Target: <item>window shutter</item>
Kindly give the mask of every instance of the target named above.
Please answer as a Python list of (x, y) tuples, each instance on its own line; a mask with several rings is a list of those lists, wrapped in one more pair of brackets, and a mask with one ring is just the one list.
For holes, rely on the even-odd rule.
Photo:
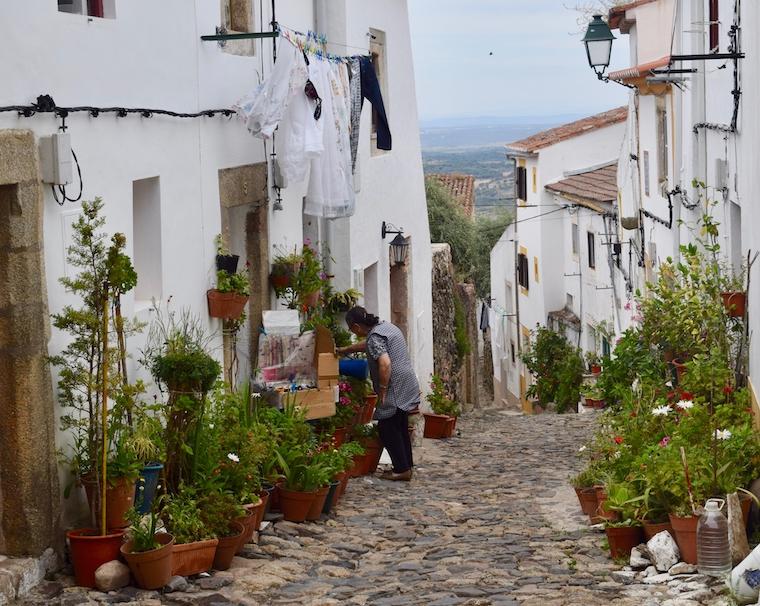
[(719, 0), (709, 0), (709, 46), (710, 52), (719, 52)]
[(524, 167), (517, 167), (515, 178), (515, 189), (516, 187), (515, 198), (525, 201), (527, 200), (527, 169)]
[(103, 0), (88, 0), (88, 16), (103, 18), (104, 16), (103, 4)]

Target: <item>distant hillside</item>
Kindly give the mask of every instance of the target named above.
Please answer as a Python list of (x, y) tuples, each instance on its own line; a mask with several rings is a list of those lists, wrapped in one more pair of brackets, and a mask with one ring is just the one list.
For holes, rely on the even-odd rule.
[(424, 169), (425, 173), (461, 173), (474, 175), (476, 179), (476, 205), (482, 211), (513, 205), (513, 165), (507, 161), (504, 147), (507, 143), (521, 139), (556, 125), (561, 122), (543, 123), (506, 124), (498, 122), (491, 124), (480, 123), (480, 119), (473, 119), (473, 124), (460, 124), (453, 126), (428, 126), (420, 129)]

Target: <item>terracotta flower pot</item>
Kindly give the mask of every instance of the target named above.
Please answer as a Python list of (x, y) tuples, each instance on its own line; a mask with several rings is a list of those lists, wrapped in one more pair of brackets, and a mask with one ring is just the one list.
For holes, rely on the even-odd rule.
[(615, 511), (607, 509), (605, 506), (607, 498), (607, 494), (605, 488), (602, 486), (596, 486), (595, 490), (597, 501), (597, 507), (595, 512), (596, 524), (605, 521), (617, 521), (619, 518), (619, 513)]
[(250, 297), (231, 292), (223, 293), (215, 289), (207, 290), (208, 311), (211, 317), (223, 319), (238, 319), (242, 314)]
[(377, 438), (369, 438), (362, 440), (361, 444), (365, 450), (365, 454), (363, 456), (362, 475), (374, 474), (379, 463), (383, 449), (382, 442)]
[(595, 489), (592, 487), (583, 487), (581, 488), (575, 488), (576, 495), (578, 499), (583, 513), (591, 517), (595, 514), (595, 511), (598, 504)]
[(277, 275), (271, 274), (269, 278), (270, 279), (270, 283), (275, 290), (283, 290), (291, 285), (291, 279), (292, 279), (290, 275), (280, 274)]
[(188, 576), (205, 572), (211, 569), (213, 564), (216, 550), (219, 540), (215, 538), (213, 539), (182, 544), (175, 544), (173, 548), (172, 576)]
[(601, 373), (602, 369), (601, 365), (599, 364), (591, 364), (590, 366), (590, 370), (592, 374), (597, 375)]
[[(455, 418), (447, 415), (440, 415), (428, 413), (424, 413), (424, 437), (431, 439), (451, 438), (455, 424)], [(451, 419), (454, 419), (454, 423), (452, 423)]]
[(352, 467), (347, 470), (348, 477), (358, 477), (364, 474), (365, 462), (364, 455), (353, 455), (353, 463)]
[(699, 516), (693, 516), (681, 517), (670, 514), (669, 519), (674, 531), (675, 539), (680, 551), (682, 560), (687, 563), (692, 564), (697, 564), (697, 552), (696, 535)]
[(657, 534), (663, 531), (668, 531), (674, 538), (674, 531), (672, 526), (669, 521), (655, 523), (644, 519), (643, 524), (643, 529), (646, 542), (652, 538)]
[(342, 477), (340, 481), (340, 486), (339, 490), (338, 499), (342, 498), (345, 493), (347, 489), (350, 478), (351, 477), (348, 472), (344, 472)]
[(213, 560), (213, 568), (217, 570), (226, 570), (230, 567), (232, 560), (236, 553), (241, 542), (242, 537), (246, 531), (244, 527), (240, 522), (235, 521), (230, 524), (230, 530), (236, 534), (219, 538), (215, 553)]
[[(126, 528), (130, 525), (126, 518), (127, 511), (134, 505), (136, 479), (118, 478), (109, 481), (106, 491), (106, 526), (110, 529)], [(100, 496), (97, 482), (89, 478), (82, 479), (90, 509), (94, 512), (96, 519), (100, 520), (99, 508)]]
[(312, 522), (320, 519), (327, 497), (330, 488), (329, 485), (320, 488), (316, 491), (314, 499), (305, 519)]
[(591, 398), (587, 397), (584, 397), (585, 403), (584, 405), (588, 408), (597, 409), (604, 409), (605, 405), (604, 400)]
[(319, 303), (321, 292), (319, 289), (310, 293), (305, 294), (303, 298), (303, 304), (308, 307), (312, 308), (316, 307)]
[(75, 529), (65, 533), (68, 538), (76, 585), (84, 587), (95, 588), (95, 571), (104, 563), (118, 559), (125, 532), (121, 530), (110, 531), (106, 536), (100, 536), (95, 529)]
[(729, 292), (722, 292), (721, 296), (724, 306), (731, 317), (735, 317), (744, 318), (746, 307), (746, 293), (741, 291), (731, 291)]
[(268, 503), (269, 511), (274, 512), (280, 512), (281, 510), (280, 495), (281, 497), (281, 487), (284, 481), (280, 480), (273, 486), (271, 491), (269, 495), (269, 501)]
[(174, 537), (166, 533), (156, 533), (155, 538), (161, 545), (159, 548), (144, 552), (132, 552), (133, 542), (131, 541), (121, 546), (120, 551), (127, 563), (138, 587), (148, 590), (155, 590), (164, 587), (170, 580), (172, 576), (172, 555), (174, 543)]
[(332, 441), (335, 447), (339, 447), (344, 444), (348, 433), (348, 428), (344, 427), (336, 428), (333, 433)]
[(371, 422), (373, 417), (378, 398), (377, 394), (372, 393), (372, 394), (367, 395), (364, 405), (362, 408), (362, 423), (366, 424)]
[(235, 522), (240, 523), (244, 529), (240, 536), (236, 551), (236, 554), (241, 553), (246, 544), (252, 541), (253, 536), (255, 532), (255, 527), (257, 515), (257, 512), (253, 510), (246, 510), (246, 515), (235, 518)]
[(293, 522), (304, 522), (316, 496), (316, 492), (304, 492), (291, 490), (281, 487), (279, 491), (280, 493), (280, 503), (284, 519)]
[(644, 534), (642, 528), (638, 526), (633, 526), (629, 527), (607, 527), (605, 530), (609, 545), (611, 557), (614, 559), (625, 558), (629, 558), (632, 549), (637, 546), (642, 542)]

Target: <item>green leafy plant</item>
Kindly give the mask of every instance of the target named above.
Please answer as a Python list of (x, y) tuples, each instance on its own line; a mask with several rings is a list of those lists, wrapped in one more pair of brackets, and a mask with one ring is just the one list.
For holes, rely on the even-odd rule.
[(462, 413), (458, 404), (448, 397), (443, 380), (440, 376), (433, 374), (431, 377), (430, 387), (432, 391), (425, 397), (435, 414), (457, 417)]
[(236, 518), (244, 516), (245, 512), (238, 497), (228, 492), (216, 491), (205, 494), (198, 499), (198, 504), (200, 511), (200, 517), (205, 527), (210, 534), (218, 538), (232, 536), (239, 533), (231, 524)]
[(161, 517), (167, 530), (174, 536), (177, 544), (183, 544), (215, 538), (213, 534), (205, 525), (202, 512), (195, 492), (191, 487), (181, 486), (178, 491), (167, 497), (161, 513)]
[(160, 518), (157, 513), (151, 512), (145, 515), (140, 514), (135, 508), (131, 508), (127, 514), (127, 519), (130, 524), (129, 533), (129, 537), (132, 541), (132, 553), (139, 553), (153, 550), (161, 547), (161, 543), (155, 539), (155, 534), (159, 528)]
[(243, 296), (250, 296), (250, 280), (247, 269), (234, 273), (230, 273), (224, 270), (217, 270), (217, 290), (222, 293), (234, 293)]

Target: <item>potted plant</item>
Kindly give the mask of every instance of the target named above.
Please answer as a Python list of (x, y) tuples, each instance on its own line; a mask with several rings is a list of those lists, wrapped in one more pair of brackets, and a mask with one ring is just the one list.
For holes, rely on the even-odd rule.
[(603, 392), (599, 386), (595, 384), (585, 384), (581, 389), (580, 393), (584, 398), (585, 406), (596, 409), (603, 409), (605, 405)]
[(593, 470), (589, 466), (571, 479), (571, 483), (573, 486), (582, 511), (591, 518), (596, 515), (597, 502), (596, 493), (594, 486), (597, 482), (596, 476)]
[(160, 514), (165, 527), (176, 538), (173, 552), (172, 575), (189, 576), (210, 570), (213, 564), (217, 546), (219, 541), (205, 524), (202, 510), (195, 490), (183, 485), (176, 493), (168, 496)]
[(238, 550), (245, 530), (244, 526), (236, 519), (244, 515), (245, 511), (240, 502), (239, 498), (234, 494), (217, 490), (204, 495), (199, 498), (198, 503), (201, 514), (201, 519), (208, 532), (217, 538), (218, 542), (213, 560), (213, 568), (219, 570), (228, 570), (235, 554)]
[(360, 458), (360, 463), (357, 471), (357, 475), (365, 475), (372, 474), (376, 471), (383, 449), (383, 445), (379, 437), (378, 428), (377, 424), (369, 423), (356, 425), (353, 430), (353, 439), (361, 445), (364, 451)]
[(67, 262), (79, 271), (78, 275), (59, 279), (66, 290), (81, 301), (79, 309), (69, 305), (52, 317), (53, 326), (69, 334), (68, 345), (58, 354), (50, 357), (50, 363), (58, 369), (58, 400), (64, 413), (61, 417), (61, 429), (73, 434), (73, 449), (62, 454), (75, 480), (65, 491), (67, 496), (74, 484), (89, 484), (92, 521), (91, 527), (72, 530), (67, 533), (76, 580), (80, 586), (95, 587), (94, 571), (102, 564), (117, 558), (127, 523), (117, 505), (129, 505), (134, 493), (135, 465), (124, 445), (114, 433), (114, 424), (109, 412), (113, 402), (112, 391), (124, 383), (118, 348), (110, 339), (112, 333), (111, 310), (121, 295), (132, 289), (138, 280), (129, 258), (124, 252), (127, 239), (121, 234), (115, 234), (108, 245), (105, 233), (99, 232), (106, 220), (101, 216), (102, 200), (98, 198), (92, 202), (83, 202), (81, 215), (73, 226), (74, 244), (68, 249)]
[(320, 460), (314, 461), (305, 445), (282, 445), (277, 449), (277, 454), (284, 477), (284, 483), (280, 490), (280, 502), (283, 515), (285, 520), (295, 522), (304, 522), (317, 496), (317, 490), (329, 484), (329, 470)]
[(239, 256), (231, 254), (228, 248), (224, 245), (222, 235), (217, 233), (214, 240), (216, 248), (216, 267), (217, 271), (223, 271), (229, 274), (236, 274), (239, 260)]
[(138, 587), (148, 590), (155, 590), (166, 586), (172, 577), (172, 554), (174, 543), (174, 537), (170, 534), (163, 532), (158, 532), (158, 524), (160, 520), (157, 514), (153, 513), (143, 516), (134, 508), (128, 513), (131, 524), (128, 535), (128, 541), (120, 547), (120, 552), (127, 563)]
[(296, 252), (288, 253), (283, 252), (276, 255), (273, 260), (270, 275), (270, 281), (278, 297), (282, 297), (286, 289), (292, 287), (294, 279), (300, 268), (302, 260), (300, 254)]
[(436, 439), (451, 437), (455, 428), (456, 420), (460, 413), (460, 409), (458, 405), (447, 396), (442, 378), (436, 374), (432, 374), (430, 384), (431, 392), (425, 397), (432, 409), (432, 413), (423, 413), (425, 425), (424, 430), (424, 437)]
[(601, 373), (602, 369), (601, 365), (601, 361), (598, 355), (595, 351), (588, 351), (585, 355), (585, 359), (587, 366), (589, 370), (592, 374), (597, 375)]
[(641, 543), (644, 537), (641, 522), (641, 509), (645, 499), (643, 495), (638, 494), (634, 486), (629, 483), (620, 483), (609, 486), (605, 507), (618, 513), (618, 520), (608, 520), (605, 524), (605, 529), (610, 549), (611, 557), (616, 560), (621, 558), (628, 559), (632, 549)]
[(237, 320), (242, 316), (250, 294), (250, 283), (247, 268), (237, 273), (229, 273), (223, 270), (217, 271), (217, 288), (207, 291), (207, 296), (209, 315), (212, 317), (230, 320)]
[(350, 288), (344, 291), (331, 292), (327, 298), (327, 306), (336, 313), (345, 313), (357, 304), (358, 300), (362, 296), (361, 292), (353, 288)]

